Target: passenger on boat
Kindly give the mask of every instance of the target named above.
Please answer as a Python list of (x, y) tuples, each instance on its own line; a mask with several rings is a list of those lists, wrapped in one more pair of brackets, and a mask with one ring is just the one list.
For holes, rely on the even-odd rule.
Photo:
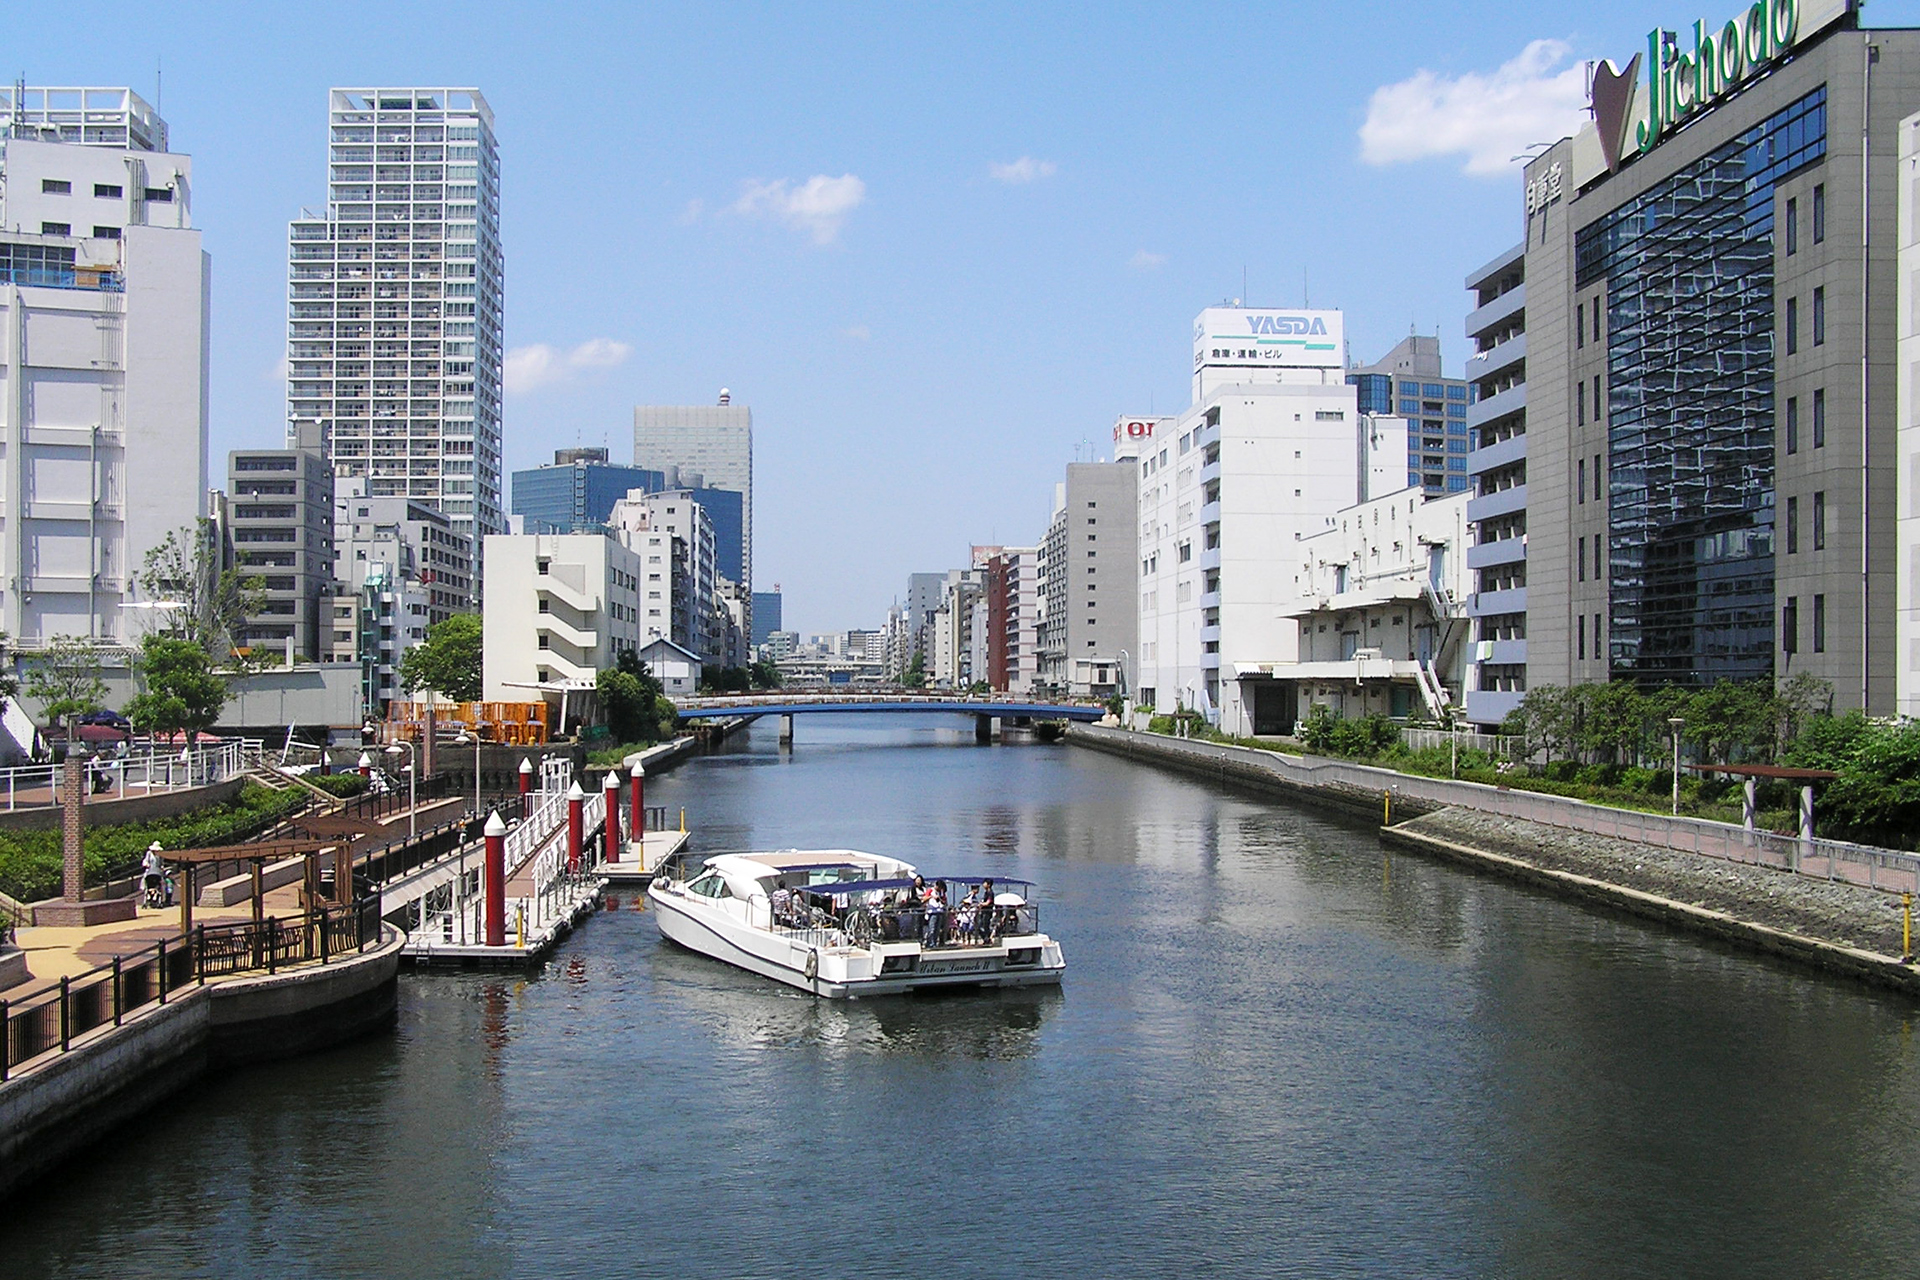
[(943, 937), (946, 917), (946, 903), (943, 883), (936, 882), (927, 891), (922, 927), (922, 947), (934, 947), (940, 945)]

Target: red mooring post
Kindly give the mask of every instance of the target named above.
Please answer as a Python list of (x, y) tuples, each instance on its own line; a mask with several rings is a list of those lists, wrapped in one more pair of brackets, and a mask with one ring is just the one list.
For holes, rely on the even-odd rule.
[(570, 874), (578, 874), (582, 868), (582, 853), (585, 793), (576, 781), (571, 785), (567, 794), (567, 846), (568, 868)]
[(485, 945), (499, 947), (505, 945), (505, 892), (506, 888), (505, 843), (506, 825), (496, 809), (490, 816), (484, 828), (484, 873)]
[(371, 771), (371, 759), (368, 753), (363, 750), (358, 759), (357, 768), (360, 775), (364, 779), (370, 779)]
[(530, 816), (530, 799), (534, 770), (529, 758), (523, 758), (518, 770), (517, 778), (520, 801), (520, 815), (523, 819)]
[[(645, 824), (644, 791), (644, 767), (637, 762), (630, 773), (630, 796), (629, 829), (634, 839), (644, 844)], [(644, 848), (639, 856), (644, 862)]]
[(620, 861), (623, 853), (620, 837), (620, 791), (617, 770), (610, 769), (604, 779), (603, 794), (605, 818), (604, 839), (605, 860), (611, 862)]

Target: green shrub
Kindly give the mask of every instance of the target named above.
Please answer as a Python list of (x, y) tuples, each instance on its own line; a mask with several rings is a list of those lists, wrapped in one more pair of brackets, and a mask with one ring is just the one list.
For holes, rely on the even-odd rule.
[(343, 798), (357, 796), (365, 792), (369, 784), (368, 780), (357, 772), (348, 772), (327, 775), (313, 774), (306, 775), (304, 780), (334, 796)]
[[(166, 849), (186, 849), (241, 842), (267, 829), (303, 806), (309, 796), (299, 788), (277, 792), (248, 781), (234, 801), (148, 822), (102, 825), (85, 830), (83, 872), (87, 885), (103, 883), (110, 874), (137, 864), (149, 845), (157, 839)], [(26, 902), (57, 896), (62, 888), (61, 834), (56, 830), (0, 833), (0, 891)]]

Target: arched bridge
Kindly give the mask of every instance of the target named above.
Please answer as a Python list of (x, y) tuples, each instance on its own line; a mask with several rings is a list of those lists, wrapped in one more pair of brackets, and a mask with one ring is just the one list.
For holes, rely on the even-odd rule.
[(992, 721), (1050, 720), (1097, 721), (1107, 713), (1103, 705), (988, 696), (809, 692), (793, 690), (754, 695), (695, 697), (680, 701), (677, 715), (681, 721), (728, 716), (783, 716), (782, 741), (792, 740), (792, 717), (805, 714), (888, 713), (944, 713), (975, 717), (977, 739), (988, 740)]

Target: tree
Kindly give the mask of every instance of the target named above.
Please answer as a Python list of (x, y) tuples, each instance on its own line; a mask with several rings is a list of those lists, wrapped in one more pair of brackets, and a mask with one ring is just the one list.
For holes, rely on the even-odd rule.
[(478, 614), (458, 614), (431, 625), (423, 642), (406, 652), (401, 663), (402, 687), (409, 693), (432, 689), (457, 702), (478, 701), (482, 695), (483, 633), (482, 620)]
[(7, 700), (14, 698), (19, 691), (20, 683), (13, 673), (13, 666), (10, 641), (6, 632), (0, 630), (0, 711), (3, 711)]
[(916, 652), (901, 681), (903, 686), (915, 688), (924, 687), (926, 682), (924, 654)]
[(1644, 748), (1651, 712), (1649, 701), (1632, 682), (1622, 680), (1580, 686), (1579, 738), (1582, 749), (1617, 764), (1632, 764)]
[(1816, 718), (1825, 715), (1830, 716), (1833, 696), (1833, 684), (1803, 670), (1777, 686), (1774, 697), (1776, 734), (1775, 741), (1776, 753), (1785, 753)]
[(720, 694), (745, 693), (751, 690), (751, 678), (747, 668), (708, 664), (702, 666), (701, 683), (709, 691)]
[(1721, 680), (1688, 694), (1681, 715), (1686, 719), (1682, 737), (1699, 749), (1704, 762), (1728, 763), (1757, 754), (1765, 755), (1774, 741), (1775, 719), (1772, 688), (1764, 681)]
[(1502, 727), (1503, 733), (1523, 738), (1528, 756), (1539, 750), (1550, 760), (1557, 754), (1566, 755), (1572, 750), (1575, 738), (1577, 699), (1567, 688), (1551, 685), (1535, 685), (1527, 690), (1520, 704), (1508, 716)]
[(624, 743), (656, 740), (657, 722), (652, 715), (653, 698), (647, 694), (638, 677), (614, 667), (598, 672), (596, 686), (602, 711), (610, 732), (616, 741)]
[(94, 711), (104, 706), (108, 691), (102, 676), (102, 664), (98, 646), (87, 637), (55, 636), (29, 666), (24, 688), (27, 695), (42, 704), (41, 715), (50, 724), (59, 722), (63, 717)]
[(171, 531), (160, 544), (148, 550), (137, 580), (154, 604), (167, 603), (173, 607), (157, 611), (164, 619), (157, 629), (193, 644), (219, 660), (232, 656), (248, 615), (260, 613), (265, 601), (263, 579), (234, 567), (222, 567), (214, 522), (203, 518), (195, 524)]
[(757, 689), (776, 689), (781, 686), (782, 678), (777, 666), (773, 661), (763, 659), (753, 663), (749, 669), (752, 686)]
[(136, 730), (165, 736), (184, 730), (191, 746), (197, 735), (213, 726), (231, 694), (225, 681), (214, 670), (213, 659), (203, 647), (183, 639), (153, 633), (143, 638), (141, 655), (134, 665), (143, 687), (124, 708)]

